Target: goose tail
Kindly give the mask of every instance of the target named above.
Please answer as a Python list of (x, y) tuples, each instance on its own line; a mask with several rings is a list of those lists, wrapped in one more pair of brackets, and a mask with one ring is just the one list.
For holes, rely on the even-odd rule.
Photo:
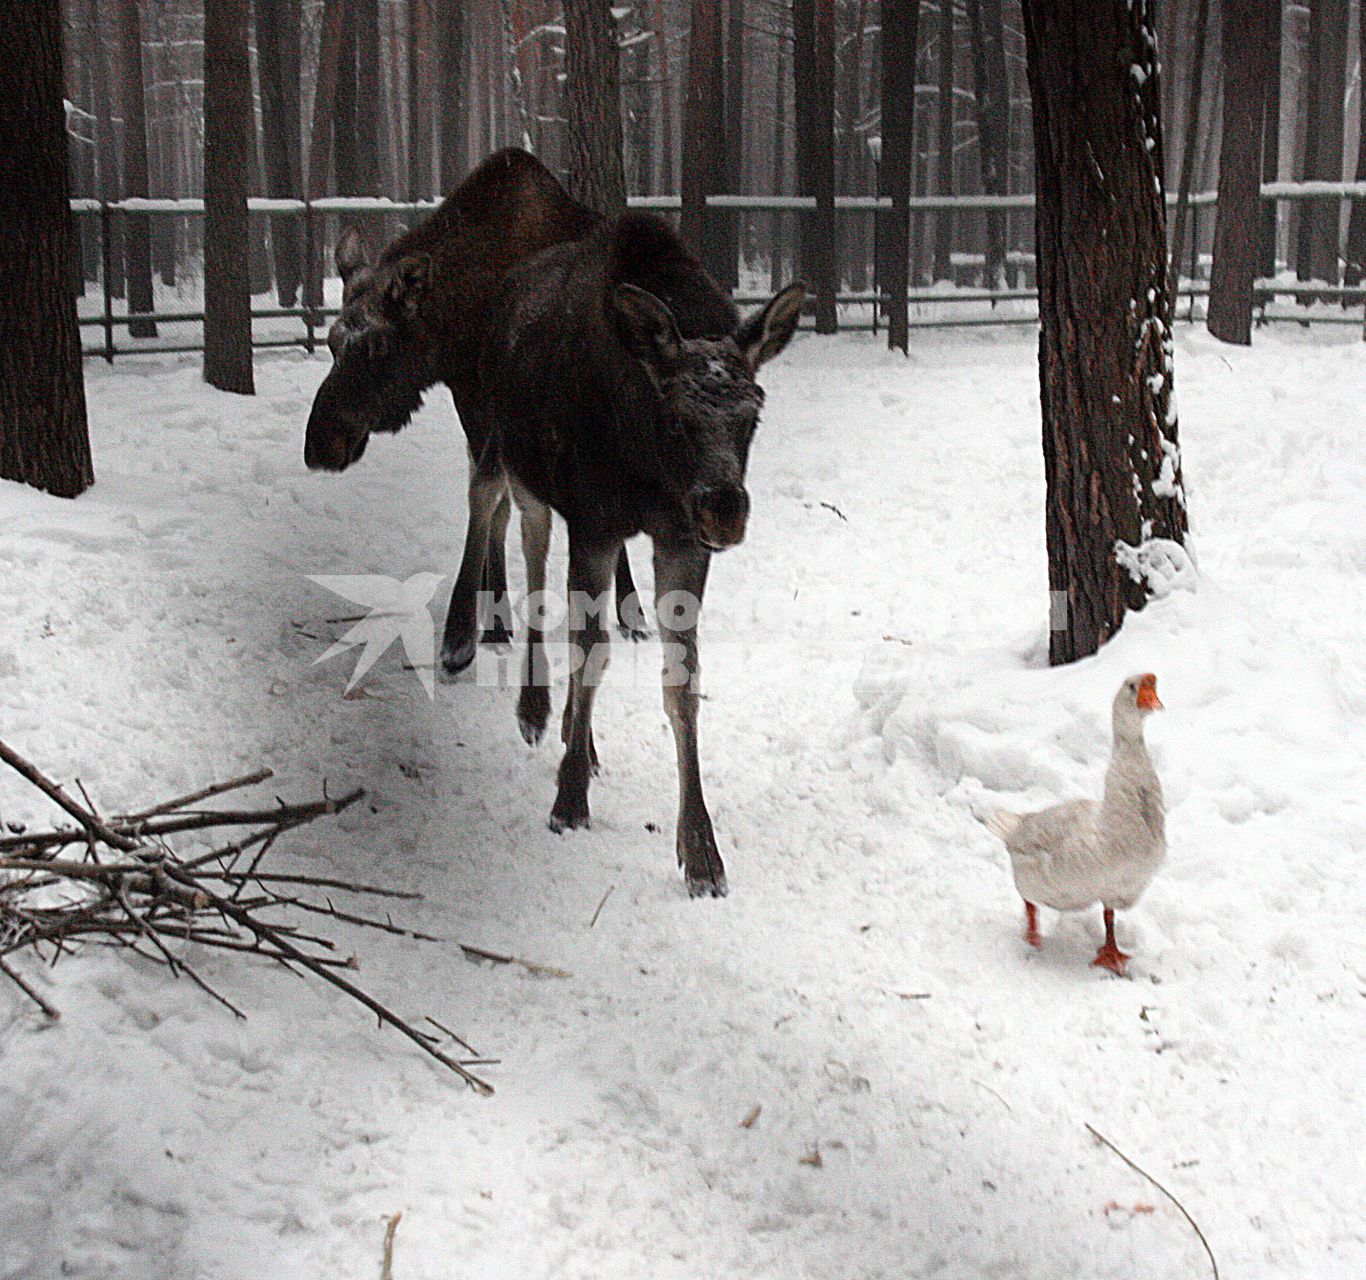
[(996, 810), (982, 820), (984, 824), (990, 831), (1004, 842), (1008, 842), (1022, 821), (1022, 815), (1005, 810)]

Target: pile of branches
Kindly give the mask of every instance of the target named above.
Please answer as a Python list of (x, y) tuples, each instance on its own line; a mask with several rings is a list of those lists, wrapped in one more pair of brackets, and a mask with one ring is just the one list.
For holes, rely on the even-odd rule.
[[(202, 801), (263, 782), (273, 775), (266, 769), (203, 788), (138, 812), (103, 818), (79, 783), (81, 803), (1, 740), (0, 758), (73, 818), (77, 825), (0, 835), (0, 971), (52, 1020), (60, 1015), (9, 960), (22, 951), (52, 963), (81, 941), (126, 948), (189, 979), (238, 1017), (246, 1016), (191, 966), (186, 953), (202, 948), (265, 958), (331, 984), (408, 1038), (483, 1095), (493, 1088), (469, 1070), (492, 1060), (458, 1057), (441, 1047), (445, 1040), (408, 1022), (343, 975), (360, 967), (354, 956), (343, 957), (329, 938), (304, 930), (296, 918), (301, 912), (436, 942), (430, 935), (337, 908), (325, 894), (334, 890), (365, 898), (416, 899), (419, 895), (339, 879), (266, 870), (263, 863), (283, 834), (323, 816), (338, 814), (361, 799), (362, 790), (300, 804), (277, 803), (265, 809), (202, 809)], [(170, 838), (194, 831), (197, 840), (232, 829), (238, 834), (192, 857), (181, 857)], [(468, 1044), (430, 1017), (425, 1020), (471, 1055)], [(466, 953), (503, 962), (514, 959), (466, 947)]]

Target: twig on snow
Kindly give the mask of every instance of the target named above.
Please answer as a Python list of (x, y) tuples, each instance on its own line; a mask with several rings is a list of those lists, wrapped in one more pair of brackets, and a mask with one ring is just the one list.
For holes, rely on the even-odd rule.
[(588, 927), (590, 930), (594, 928), (601, 913), (607, 901), (616, 888), (614, 884), (608, 887), (593, 914)]
[(1190, 1225), (1199, 1239), (1210, 1261), (1214, 1280), (1219, 1280), (1219, 1268), (1211, 1246), (1197, 1222), (1179, 1199), (1154, 1177), (1141, 1167), (1089, 1123), (1084, 1122), (1087, 1130), (1093, 1137), (1117, 1155), (1131, 1168), (1142, 1176), (1172, 1202)]
[(381, 1280), (392, 1280), (392, 1270), (394, 1243), (397, 1228), (402, 1218), (402, 1212), (398, 1211), (384, 1219), (385, 1225), (385, 1233), (383, 1247)]

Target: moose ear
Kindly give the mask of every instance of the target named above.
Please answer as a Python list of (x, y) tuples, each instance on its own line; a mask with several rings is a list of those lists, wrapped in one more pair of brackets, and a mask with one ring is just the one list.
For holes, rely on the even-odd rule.
[(430, 254), (422, 253), (403, 258), (394, 266), (392, 276), (385, 291), (385, 301), (391, 309), (409, 315), (414, 315), (430, 283), (433, 271), (433, 261)]
[(370, 264), (370, 255), (368, 247), (362, 235), (353, 227), (348, 227), (342, 234), (336, 245), (334, 256), (339, 275), (344, 285), (357, 270)]
[(795, 331), (807, 291), (804, 283), (797, 282), (780, 292), (760, 311), (746, 319), (739, 327), (735, 339), (752, 373), (783, 350)]
[(617, 333), (627, 350), (646, 365), (647, 370), (655, 377), (663, 376), (673, 367), (679, 356), (682, 342), (673, 313), (662, 301), (650, 292), (629, 284), (620, 284), (613, 290), (612, 301)]

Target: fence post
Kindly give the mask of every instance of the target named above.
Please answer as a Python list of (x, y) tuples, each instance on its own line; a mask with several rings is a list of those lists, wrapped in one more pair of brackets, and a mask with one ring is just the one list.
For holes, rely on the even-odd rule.
[(105, 335), (105, 348), (104, 355), (106, 362), (112, 364), (115, 352), (113, 339), (112, 288), (111, 274), (112, 269), (111, 218), (108, 201), (102, 198), (100, 202), (101, 264), (103, 305), (103, 324)]

